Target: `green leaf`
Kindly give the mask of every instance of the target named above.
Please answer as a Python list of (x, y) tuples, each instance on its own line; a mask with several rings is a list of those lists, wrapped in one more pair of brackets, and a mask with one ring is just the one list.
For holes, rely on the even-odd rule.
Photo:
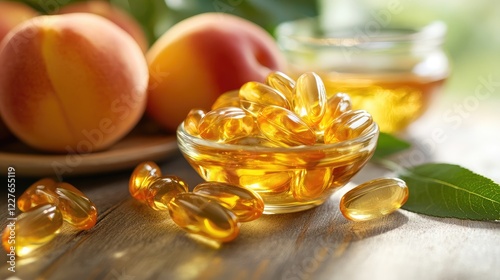
[(373, 156), (374, 159), (382, 159), (388, 156), (407, 149), (410, 148), (411, 144), (388, 133), (380, 132), (377, 145), (375, 152)]
[[(207, 12), (215, 12), (231, 14), (245, 18), (265, 28), (269, 33), (273, 34), (275, 27), (282, 22), (307, 17), (313, 17), (318, 15), (318, 8), (317, 1), (305, 0), (297, 0), (293, 1), (283, 0), (274, 0), (272, 1), (266, 0), (191, 0), (184, 5), (179, 5), (173, 6), (168, 3), (177, 3), (177, 1), (165, 1), (171, 12), (169, 16), (173, 17), (178, 21), (197, 14)], [(133, 0), (136, 1), (145, 1), (143, 0)]]
[(409, 190), (409, 198), (403, 208), (410, 211), (423, 214), (440, 217), (449, 217), (462, 219), (481, 220), (500, 220), (500, 185), (487, 178), (486, 178), (458, 165), (431, 163), (413, 167), (404, 171), (399, 177), (407, 182)]

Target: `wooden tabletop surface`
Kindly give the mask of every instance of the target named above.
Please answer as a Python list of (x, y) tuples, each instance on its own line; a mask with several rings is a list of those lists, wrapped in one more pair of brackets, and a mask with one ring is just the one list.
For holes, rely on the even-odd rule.
[[(438, 218), (417, 214), (402, 210), (378, 220), (367, 222), (351, 222), (344, 219), (338, 209), (339, 197), (348, 187), (335, 194), (323, 205), (300, 213), (264, 216), (256, 221), (243, 224), (238, 239), (217, 249), (192, 240), (170, 220), (168, 213), (154, 211), (133, 200), (128, 193), (128, 181), (131, 169), (100, 175), (90, 175), (66, 179), (91, 197), (99, 209), (98, 224), (90, 231), (75, 231), (65, 226), (60, 235), (30, 258), (16, 258), (15, 273), (9, 272), (6, 253), (0, 256), (0, 279), (118, 279), (122, 280), (143, 279), (395, 279), (500, 279), (500, 223)], [(411, 127), (404, 136), (415, 144), (415, 150), (395, 158), (415, 164), (425, 161), (446, 162), (459, 164), (500, 182), (500, 99), (480, 100), (475, 108), (470, 105), (471, 96), (442, 99), (421, 119)], [(177, 175), (185, 179), (193, 186), (202, 181), (178, 152), (160, 162), (163, 173)], [(354, 184), (385, 175), (386, 171), (370, 163), (353, 180)], [(7, 222), (7, 197), (3, 194), (0, 203), (0, 220), (3, 227)], [(16, 178), (19, 190), (38, 178)], [(431, 140), (434, 130), (443, 130), (445, 137), (438, 141)], [(454, 108), (465, 104), (468, 110), (456, 113)], [(6, 179), (2, 178), (2, 193), (6, 193)], [(452, 123), (448, 117), (457, 117)]]

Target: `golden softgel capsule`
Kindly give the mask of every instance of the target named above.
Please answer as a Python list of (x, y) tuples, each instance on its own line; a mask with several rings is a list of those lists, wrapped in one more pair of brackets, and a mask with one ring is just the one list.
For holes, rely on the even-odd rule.
[(253, 133), (255, 126), (254, 118), (243, 109), (235, 107), (224, 107), (208, 112), (201, 120), (198, 129), (201, 137), (205, 139), (220, 142), (225, 142), (251, 135)]
[(260, 217), (264, 210), (264, 203), (260, 195), (251, 190), (230, 184), (218, 182), (206, 182), (198, 185), (193, 189), (193, 193), (210, 198), (218, 202), (235, 214), (240, 222), (247, 222), (252, 221)]
[(318, 124), (322, 119), (326, 109), (326, 90), (322, 80), (318, 75), (313, 72), (307, 72), (298, 77), (294, 90), (293, 100), (292, 103), (293, 111), (309, 125), (314, 126)]
[(204, 116), (206, 112), (200, 109), (191, 109), (183, 123), (184, 127), (185, 130), (190, 134), (195, 136), (199, 134), (198, 127), (201, 120)]
[(363, 134), (368, 128), (374, 124), (373, 120), (370, 114), (363, 110), (357, 110), (355, 111), (349, 111), (341, 115), (325, 130), (324, 135), (324, 142), (325, 144), (341, 142), (355, 138)]
[(225, 107), (240, 107), (240, 105), (239, 90), (233, 90), (224, 93), (220, 95), (212, 105), (211, 110), (213, 110)]
[(55, 204), (61, 212), (64, 220), (73, 226), (79, 229), (86, 230), (92, 228), (95, 224), (97, 220), (97, 210), (93, 202), (80, 191), (71, 184), (64, 182), (57, 182), (50, 178), (43, 178), (30, 186), (18, 199), (18, 206), (21, 211), (26, 212), (37, 206), (47, 204)]
[(284, 73), (278, 71), (274, 71), (269, 74), (266, 78), (266, 84), (277, 90), (283, 94), (290, 103), (293, 99), (295, 85), (295, 81)]
[(351, 101), (349, 95), (342, 93), (337, 93), (327, 99), (326, 107), (325, 109), (325, 113), (321, 120), (315, 128), (319, 131), (323, 131), (329, 127), (334, 121), (344, 113), (350, 111), (352, 107)]
[(14, 251), (18, 256), (25, 256), (31, 253), (31, 252), (44, 245), (53, 239), (59, 231), (63, 224), (63, 219), (62, 214), (56, 206), (51, 204), (46, 204), (37, 206), (18, 216), (16, 222), (7, 225), (2, 236), (2, 244), (4, 249), (8, 252)]
[(365, 221), (375, 219), (391, 213), (399, 209), (407, 201), (409, 193), (408, 188), (405, 182), (396, 178), (383, 178), (379, 179), (375, 179), (361, 184), (344, 194), (340, 201), (340, 210), (344, 216), (346, 218), (353, 221)]
[(59, 202), (57, 205), (61, 212), (63, 216), (64, 221), (79, 229), (83, 230), (87, 230), (91, 228), (96, 224), (97, 220), (97, 210), (95, 205), (85, 196), (73, 191), (69, 188), (70, 184), (66, 183), (60, 183), (59, 187), (56, 188), (56, 192)]
[(240, 107), (244, 109), (248, 112), (256, 117), (260, 110), (270, 105), (278, 106), (283, 108), (290, 109), (290, 103), (284, 95), (279, 91), (267, 85), (257, 82), (248, 82), (241, 87), (239, 91), (240, 103)]
[(262, 134), (271, 141), (285, 147), (303, 145), (314, 145), (316, 142), (316, 136), (314, 131), (301, 119), (291, 111), (281, 107), (275, 106), (267, 106), (259, 112), (257, 119), (258, 126)]
[(228, 242), (238, 237), (240, 224), (235, 214), (217, 202), (210, 198), (192, 193), (182, 193), (173, 198), (168, 205), (170, 216), (175, 223), (189, 233), (199, 235), (208, 239), (220, 242)]
[(149, 183), (148, 187), (146, 202), (152, 209), (159, 211), (164, 211), (168, 210), (168, 204), (177, 194), (188, 192), (188, 184), (182, 179), (176, 176), (170, 175), (156, 178)]
[(136, 199), (140, 201), (146, 201), (147, 193), (147, 187), (151, 180), (161, 176), (161, 170), (156, 163), (150, 161), (146, 161), (148, 162), (143, 162), (137, 165), (132, 174), (129, 181), (129, 191), (132, 196)]

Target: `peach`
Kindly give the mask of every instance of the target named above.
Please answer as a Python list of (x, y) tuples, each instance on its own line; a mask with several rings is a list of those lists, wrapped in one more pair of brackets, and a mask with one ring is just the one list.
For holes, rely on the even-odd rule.
[(77, 13), (92, 13), (106, 18), (114, 23), (131, 35), (139, 45), (144, 52), (146, 52), (149, 46), (145, 33), (139, 23), (130, 14), (116, 6), (108, 2), (103, 1), (93, 0), (93, 1), (73, 3), (63, 7), (58, 12), (58, 14)]
[(193, 107), (208, 110), (219, 95), (227, 91), (237, 89), (250, 80), (264, 82), (266, 76), (273, 70), (283, 70), (285, 60), (273, 38), (263, 29), (254, 23), (232, 15), (217, 13), (207, 13), (194, 16), (180, 22), (171, 28), (157, 40), (146, 54), (150, 73), (150, 78), (148, 94), (147, 114), (165, 128), (171, 131), (175, 130)]
[(149, 75), (144, 55), (131, 36), (108, 20), (97, 15), (76, 13), (67, 15), (39, 16), (27, 21), (16, 27), (0, 47), (0, 112), (7, 126), (20, 140), (33, 147), (45, 151), (58, 152), (85, 153), (105, 149), (126, 135), (137, 123), (144, 113)]
[(30, 18), (37, 16), (39, 14), (35, 10), (28, 6), (22, 3), (14, 2), (0, 1), (0, 42), (6, 36), (9, 31), (17, 25)]
[[(24, 21), (38, 15), (36, 11), (30, 7), (22, 3), (12, 2), (0, 1), (0, 43), (2, 40), (12, 28)], [(10, 133), (0, 117), (0, 140), (7, 139), (10, 135)]]

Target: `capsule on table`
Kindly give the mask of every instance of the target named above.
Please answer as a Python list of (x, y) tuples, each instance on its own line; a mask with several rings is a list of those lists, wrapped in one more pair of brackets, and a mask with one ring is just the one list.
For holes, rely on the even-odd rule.
[(303, 145), (314, 145), (316, 142), (316, 137), (315, 133), (307, 124), (291, 111), (281, 107), (275, 106), (267, 106), (258, 113), (257, 120), (258, 125), (262, 134), (271, 141), (285, 147)]
[(7, 225), (2, 235), (2, 244), (4, 249), (9, 253), (14, 250), (16, 254), (21, 257), (25, 256), (40, 247), (46, 244), (53, 239), (60, 230), (63, 224), (62, 214), (56, 206), (51, 204), (45, 204), (43, 205), (37, 206), (18, 216), (16, 221)]
[(55, 191), (58, 197), (59, 201), (57, 205), (61, 212), (64, 220), (73, 226), (79, 229), (83, 230), (87, 230), (91, 228), (96, 224), (97, 218), (97, 210), (95, 204), (89, 200), (86, 196), (73, 191), (70, 184), (64, 182), (59, 184)]
[(240, 101), (242, 109), (243, 108), (255, 116), (262, 108), (269, 105), (273, 105), (285, 108), (290, 110), (290, 104), (286, 97), (282, 93), (275, 89), (269, 86), (262, 83), (256, 82), (247, 82), (240, 88), (239, 93)]
[(217, 202), (210, 198), (192, 193), (181, 193), (173, 198), (168, 205), (169, 213), (173, 221), (179, 226), (189, 233), (199, 235), (209, 239), (221, 242), (228, 242), (233, 240), (238, 236), (240, 224), (235, 214)]
[(95, 225), (97, 218), (97, 210), (94, 204), (80, 191), (71, 184), (64, 182), (57, 182), (49, 178), (44, 178), (31, 185), (20, 197), (18, 201), (18, 206), (21, 211), (26, 212), (39, 205), (50, 204), (56, 205), (61, 212), (65, 221), (79, 229), (87, 230)]
[(233, 90), (224, 93), (220, 95), (212, 105), (211, 110), (213, 110), (224, 107), (240, 107), (240, 105), (239, 90)]
[(188, 185), (185, 181), (180, 178), (176, 176), (168, 175), (170, 176), (165, 176), (156, 178), (150, 182), (148, 189), (148, 194), (146, 199), (148, 206), (155, 210), (160, 211), (168, 210), (168, 204), (177, 194), (188, 192)]
[(291, 78), (285, 74), (279, 71), (274, 71), (269, 74), (266, 78), (266, 84), (277, 90), (283, 94), (290, 103), (293, 99), (295, 85), (295, 81)]
[(190, 134), (190, 135), (197, 136), (199, 133), (198, 127), (201, 120), (204, 116), (205, 115), (205, 111), (200, 109), (192, 109), (188, 114), (185, 119), (183, 123), (184, 128), (186, 132)]
[(224, 107), (209, 112), (204, 116), (199, 125), (198, 129), (201, 137), (205, 139), (220, 142), (227, 142), (235, 139), (252, 135), (255, 128), (255, 119), (243, 109), (235, 107)]
[(50, 203), (57, 203), (57, 198), (54, 193), (57, 182), (51, 178), (44, 178), (37, 181), (28, 187), (18, 199), (18, 208), (24, 212), (28, 211), (34, 207), (45, 204)]
[(339, 116), (348, 111), (352, 110), (352, 104), (349, 95), (342, 93), (338, 93), (328, 98), (326, 104), (325, 109), (325, 113), (323, 117), (317, 126), (317, 130), (323, 131), (331, 125)]
[(363, 134), (364, 130), (365, 131), (374, 124), (372, 117), (369, 113), (363, 110), (357, 110), (355, 111), (349, 111), (345, 113), (340, 116), (325, 130), (324, 135), (324, 143), (326, 144), (339, 142), (355, 138)]
[(295, 85), (292, 106), (295, 113), (310, 126), (314, 126), (319, 123), (325, 114), (326, 100), (326, 90), (323, 82), (319, 76), (313, 72), (307, 72), (298, 77)]
[(344, 194), (340, 201), (340, 210), (346, 219), (354, 221), (367, 221), (387, 215), (399, 209), (408, 199), (409, 192), (405, 182), (396, 178), (383, 178), (379, 179), (375, 179), (364, 183), (350, 190)]
[(148, 162), (143, 162), (137, 165), (132, 174), (129, 181), (129, 191), (132, 196), (136, 199), (142, 202), (146, 202), (147, 188), (149, 182), (153, 179), (161, 176), (161, 170), (156, 163), (150, 161), (146, 161)]
[(18, 206), (20, 210), (24, 212), (28, 211), (32, 208), (37, 206), (49, 203), (57, 205), (59, 201), (58, 195), (56, 193), (56, 187), (62, 187), (68, 189), (81, 196), (86, 197), (82, 192), (70, 184), (57, 182), (51, 178), (42, 178), (34, 183), (29, 187), (23, 193), (18, 200)]
[(193, 193), (210, 198), (218, 202), (235, 214), (240, 222), (247, 222), (252, 221), (260, 217), (264, 210), (264, 203), (259, 194), (249, 189), (244, 188), (226, 183), (218, 182), (207, 182), (199, 184), (193, 189)]

